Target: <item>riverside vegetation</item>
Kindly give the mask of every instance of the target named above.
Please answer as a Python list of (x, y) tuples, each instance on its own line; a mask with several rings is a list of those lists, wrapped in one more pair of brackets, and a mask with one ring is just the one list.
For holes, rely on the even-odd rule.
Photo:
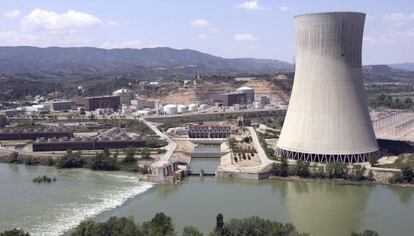
[[(162, 213), (157, 213), (151, 220), (141, 223), (135, 223), (133, 217), (111, 217), (108, 221), (101, 223), (96, 222), (90, 219), (81, 222), (74, 230), (71, 235), (74, 236), (158, 236), (172, 236), (179, 235), (175, 229), (172, 218)], [(279, 222), (260, 218), (256, 216), (240, 219), (231, 219), (225, 223), (223, 215), (219, 213), (216, 217), (216, 223), (214, 229), (208, 234), (211, 236), (258, 236), (267, 235), (290, 236), (308, 236), (308, 233), (302, 233), (298, 232), (293, 224), (289, 223), (284, 224)], [(195, 226), (187, 226), (183, 228), (181, 236), (201, 236), (203, 235)], [(0, 236), (29, 236), (29, 234), (20, 229), (14, 229), (0, 233)], [(379, 236), (377, 232), (370, 230), (366, 230), (360, 233), (352, 232), (350, 236)]]

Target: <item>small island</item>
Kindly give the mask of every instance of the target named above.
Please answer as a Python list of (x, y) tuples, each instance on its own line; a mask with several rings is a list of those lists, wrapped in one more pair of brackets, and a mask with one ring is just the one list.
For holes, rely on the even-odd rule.
[(33, 179), (32, 182), (35, 183), (48, 183), (55, 182), (57, 181), (56, 177), (50, 178), (48, 176), (44, 175), (43, 176), (39, 176)]

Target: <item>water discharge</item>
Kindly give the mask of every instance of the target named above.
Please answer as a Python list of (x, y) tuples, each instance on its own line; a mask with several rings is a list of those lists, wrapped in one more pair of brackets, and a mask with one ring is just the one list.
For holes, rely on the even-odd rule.
[[(0, 218), (0, 231), (15, 227), (22, 228), (34, 235), (60, 235), (75, 227), (83, 220), (87, 218), (92, 218), (102, 212), (121, 206), (128, 200), (146, 191), (152, 187), (152, 183), (140, 182), (137, 175), (119, 172), (95, 172), (84, 169), (68, 170), (58, 170), (54, 168), (44, 167), (33, 167), (21, 165), (12, 165), (0, 164), (0, 187), (1, 191), (0, 198), (1, 205)], [(36, 184), (32, 183), (32, 178), (40, 175), (46, 175), (57, 178), (57, 182), (48, 184)]]

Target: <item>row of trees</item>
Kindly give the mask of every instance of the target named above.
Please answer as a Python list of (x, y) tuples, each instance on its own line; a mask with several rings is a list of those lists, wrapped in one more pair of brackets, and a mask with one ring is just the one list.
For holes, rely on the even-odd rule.
[(399, 98), (394, 98), (389, 95), (381, 94), (373, 98), (372, 97), (369, 101), (370, 106), (374, 107), (385, 106), (383, 107), (388, 107), (396, 109), (406, 109), (410, 108), (413, 104), (412, 98), (411, 97)]
[[(80, 152), (75, 152), (69, 151), (64, 155), (56, 160), (55, 166), (58, 168), (89, 168), (92, 170), (100, 170), (111, 171), (118, 170), (124, 167), (132, 166), (134, 168), (127, 168), (134, 171), (147, 173), (148, 167), (144, 167), (140, 168), (136, 165), (137, 160), (136, 157), (136, 149), (131, 147), (124, 150), (125, 158), (121, 160), (118, 160), (119, 151), (117, 151), (112, 156), (108, 149), (101, 152), (96, 153), (93, 157), (89, 158), (82, 157)], [(150, 150), (147, 148), (143, 148), (141, 151), (141, 158), (146, 159), (150, 159)]]
[[(82, 222), (72, 231), (72, 236), (174, 236), (178, 234), (175, 229), (172, 219), (163, 213), (157, 213), (153, 218), (140, 224), (134, 222), (133, 218), (120, 217), (122, 218), (112, 217), (107, 221), (100, 223), (94, 221), (90, 219)], [(256, 216), (240, 219), (231, 219), (225, 223), (222, 213), (216, 216), (216, 223), (215, 228), (208, 234), (211, 236), (259, 236), (266, 235), (289, 236), (307, 236), (307, 233), (299, 233), (293, 224), (289, 223), (284, 224), (279, 222), (260, 218)], [(201, 236), (203, 235), (195, 226), (187, 226), (183, 228), (181, 236)], [(19, 229), (2, 232), (0, 236), (29, 236), (29, 234)], [(350, 236), (379, 236), (377, 232), (370, 230), (366, 230), (360, 233), (352, 232)]]
[(394, 173), (392, 177), (389, 180), (390, 183), (395, 184), (414, 184), (414, 171), (412, 167), (407, 163), (406, 163), (402, 165), (400, 169), (402, 171)]
[(307, 177), (318, 178), (336, 178), (349, 179), (355, 181), (359, 181), (368, 180), (372, 179), (373, 175), (372, 171), (369, 172), (367, 176), (365, 176), (366, 168), (360, 165), (353, 165), (353, 168), (351, 169), (344, 163), (337, 162), (333, 162), (327, 163), (325, 167), (321, 166), (314, 165), (310, 166), (310, 163), (305, 161), (300, 160), (296, 161), (296, 164), (289, 166), (286, 157), (282, 157), (280, 163), (273, 163), (272, 168), (272, 173), (277, 176), (285, 177), (290, 176), (297, 176), (307, 178)]

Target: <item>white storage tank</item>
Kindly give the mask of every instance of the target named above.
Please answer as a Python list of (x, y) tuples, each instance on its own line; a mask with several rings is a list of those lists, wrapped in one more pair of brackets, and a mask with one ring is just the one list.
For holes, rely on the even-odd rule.
[(253, 103), (254, 107), (254, 108), (259, 109), (261, 109), (263, 107), (261, 103), (261, 102), (256, 101), (256, 102)]
[(188, 111), (188, 107), (185, 105), (178, 105), (177, 110), (178, 113), (184, 113)]
[(208, 105), (206, 104), (201, 104), (200, 107), (201, 110), (207, 109), (208, 107)]
[(251, 87), (243, 86), (245, 87), (241, 87), (235, 90), (237, 91), (237, 92), (246, 94), (246, 99), (247, 99), (246, 103), (248, 104), (252, 104), (254, 100), (254, 89), (250, 88)]
[(188, 111), (197, 111), (198, 105), (199, 104), (190, 104), (188, 107)]
[(163, 109), (164, 109), (164, 113), (168, 115), (172, 115), (177, 113), (177, 105), (173, 104), (169, 104), (165, 105)]

